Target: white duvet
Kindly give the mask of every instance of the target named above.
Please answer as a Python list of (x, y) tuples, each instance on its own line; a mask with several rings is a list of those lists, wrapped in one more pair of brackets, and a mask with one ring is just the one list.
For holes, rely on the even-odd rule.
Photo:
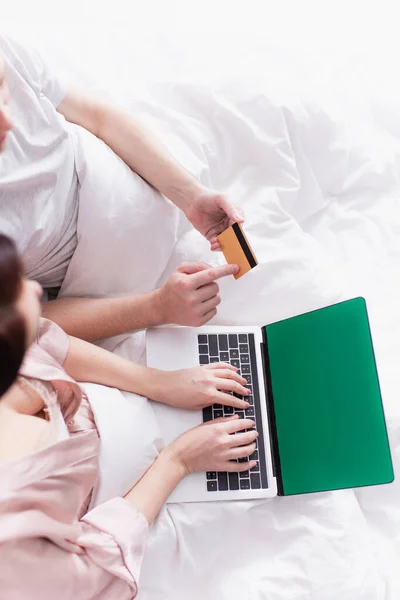
[[(157, 131), (181, 162), (206, 184), (226, 191), (246, 212), (245, 229), (260, 265), (236, 283), (233, 278), (220, 282), (223, 301), (214, 323), (263, 324), (361, 294), (367, 300), (396, 476), (400, 468), (400, 284), (400, 114), (395, 97), (380, 93), (345, 61), (325, 64), (323, 70), (316, 57), (301, 56), (254, 43), (250, 35), (248, 54), (244, 58), (228, 35), (228, 52), (214, 60), (192, 49), (179, 53), (179, 42), (188, 44), (188, 34), (167, 43), (165, 36), (147, 42), (149, 69), (145, 76), (134, 51), (139, 47), (126, 31), (112, 38), (116, 47), (108, 49), (116, 68), (107, 70), (109, 86), (101, 79), (105, 68), (95, 59), (95, 49), (105, 58), (99, 38), (93, 31), (91, 52), (85, 54), (86, 42), (76, 40), (72, 54), (82, 53), (77, 72), (60, 39), (43, 41), (43, 48), (54, 48), (52, 60), (64, 72), (105, 91), (114, 85), (113, 96), (138, 113)], [(398, 600), (400, 596), (400, 484), (398, 479), (389, 486), (250, 502), (169, 505), (164, 508), (151, 531), (141, 577), (139, 599), (146, 600)], [(61, 293), (99, 296), (134, 293), (161, 284), (182, 260), (223, 261), (222, 256), (209, 253), (207, 245), (176, 209), (130, 171), (108, 148), (87, 133), (78, 132), (77, 158), (81, 187), (79, 242)], [(115, 339), (105, 345), (122, 355), (145, 362), (143, 334)], [(144, 455), (149, 456), (158, 434), (157, 423), (145, 406), (149, 429), (140, 437)], [(310, 63), (322, 77), (311, 76), (306, 66)]]

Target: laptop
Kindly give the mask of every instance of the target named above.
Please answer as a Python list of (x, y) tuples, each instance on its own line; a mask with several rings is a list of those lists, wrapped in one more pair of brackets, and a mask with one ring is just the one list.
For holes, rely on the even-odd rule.
[(191, 474), (180, 483), (167, 502), (209, 501), (274, 497), (391, 483), (394, 479), (393, 468), (366, 305), (364, 298), (356, 298), (261, 327), (241, 326), (170, 327), (150, 329), (146, 335), (147, 364), (151, 367), (172, 370), (220, 361), (228, 362), (239, 368), (252, 394), (246, 398), (251, 406), (244, 411), (216, 404), (199, 411), (178, 409), (154, 402), (153, 405), (166, 445), (189, 428), (218, 417), (238, 413), (240, 418), (249, 417), (255, 421), (259, 435), (255, 452), (250, 458), (258, 460), (257, 467), (242, 473), (212, 472)]

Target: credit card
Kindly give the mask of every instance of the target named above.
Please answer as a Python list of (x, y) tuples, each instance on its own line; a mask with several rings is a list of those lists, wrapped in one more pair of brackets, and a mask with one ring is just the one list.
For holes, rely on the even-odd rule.
[(236, 264), (240, 267), (238, 273), (234, 275), (235, 279), (239, 278), (256, 266), (258, 262), (250, 246), (242, 228), (238, 223), (235, 223), (219, 235), (217, 239), (220, 245), (222, 251), (228, 264)]

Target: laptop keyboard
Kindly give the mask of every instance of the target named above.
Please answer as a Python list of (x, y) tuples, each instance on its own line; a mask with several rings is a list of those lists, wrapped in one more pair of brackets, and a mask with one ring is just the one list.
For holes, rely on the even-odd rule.
[[(215, 472), (211, 471), (206, 473), (207, 491), (212, 492), (235, 490), (244, 490), (268, 488), (266, 469), (264, 443), (260, 402), (254, 337), (253, 333), (240, 333), (236, 334), (198, 334), (199, 363), (202, 365), (217, 362), (226, 362), (238, 368), (240, 373), (247, 381), (246, 387), (251, 390), (251, 394), (244, 399), (251, 404), (246, 410), (238, 409), (233, 407), (216, 404), (203, 409), (203, 423), (224, 416), (229, 417), (236, 413), (241, 418), (250, 418), (255, 421), (259, 437), (255, 440), (256, 449), (249, 459), (258, 461), (257, 466), (249, 470), (240, 473), (222, 472)], [(247, 458), (234, 459), (238, 462), (247, 462)], [(237, 397), (242, 399), (244, 397), (233, 393)]]

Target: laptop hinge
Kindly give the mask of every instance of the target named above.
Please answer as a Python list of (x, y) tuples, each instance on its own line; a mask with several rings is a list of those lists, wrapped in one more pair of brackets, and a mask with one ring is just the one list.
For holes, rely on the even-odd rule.
[(264, 342), (260, 344), (263, 364), (264, 384), (267, 408), (270, 436), (270, 440), (273, 472), (277, 480), (278, 495), (284, 495), (279, 450), (274, 402), (271, 377), (267, 336), (264, 329), (263, 327), (262, 334)]

